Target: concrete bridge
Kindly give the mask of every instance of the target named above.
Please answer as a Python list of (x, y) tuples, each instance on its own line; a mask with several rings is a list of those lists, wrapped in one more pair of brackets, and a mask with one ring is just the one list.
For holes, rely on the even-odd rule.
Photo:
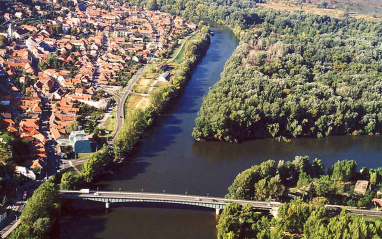
[(187, 195), (170, 194), (160, 193), (148, 193), (109, 191), (91, 191), (88, 193), (80, 193), (79, 191), (65, 190), (60, 190), (60, 198), (78, 199), (95, 201), (100, 202), (105, 202), (106, 208), (110, 208), (110, 203), (129, 202), (141, 202), (164, 203), (171, 204), (192, 205), (200, 207), (212, 208), (216, 210), (216, 214), (219, 214), (222, 209), (228, 204), (232, 202), (236, 203), (240, 205), (247, 204), (251, 205), (254, 209), (263, 210), (267, 210), (276, 218), (278, 209), (283, 204), (279, 202), (266, 202), (258, 201), (236, 200), (214, 197), (195, 196)]

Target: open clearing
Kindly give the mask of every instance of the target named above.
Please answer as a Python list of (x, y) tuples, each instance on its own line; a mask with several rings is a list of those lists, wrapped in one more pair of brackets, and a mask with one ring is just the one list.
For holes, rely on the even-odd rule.
[[(336, 18), (342, 18), (344, 14), (344, 11), (340, 9), (334, 9), (318, 8), (316, 5), (312, 4), (308, 4), (304, 3), (301, 10), (300, 7), (299, 6), (285, 3), (281, 2), (272, 2), (268, 3), (259, 3), (259, 5), (264, 7), (267, 8), (273, 8), (271, 9), (290, 11), (290, 12), (300, 10), (310, 13), (316, 14), (319, 15), (325, 15)], [(381, 17), (372, 17), (374, 16), (363, 14), (353, 12), (355, 11), (350, 11), (350, 15), (355, 18), (363, 18), (367, 20), (372, 20), (377, 21), (382, 19)]]

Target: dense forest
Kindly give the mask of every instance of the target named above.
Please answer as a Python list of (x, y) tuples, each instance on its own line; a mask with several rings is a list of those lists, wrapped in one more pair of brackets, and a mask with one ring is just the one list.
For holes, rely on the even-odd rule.
[(380, 238), (382, 235), (382, 221), (379, 219), (371, 219), (352, 215), (344, 211), (338, 214), (328, 211), (320, 204), (306, 203), (299, 198), (282, 205), (279, 209), (277, 219), (267, 215), (263, 215), (252, 210), (251, 206), (247, 205), (240, 206), (234, 203), (227, 205), (224, 209), (217, 226), (219, 239), (255, 238), (268, 239), (295, 238), (324, 238), (328, 239), (343, 238), (357, 238), (361, 239), (372, 238)]
[[(289, 200), (288, 194), (292, 193), (296, 196), (301, 196), (305, 200), (312, 200), (318, 197), (325, 198), (326, 203), (352, 206), (361, 208), (369, 205), (374, 197), (378, 197), (376, 190), (382, 188), (382, 168), (372, 169), (362, 168), (361, 173), (356, 171), (357, 167), (357, 163), (353, 160), (342, 160), (338, 161), (331, 167), (326, 168), (320, 159), (314, 159), (311, 163), (308, 156), (296, 156), (293, 161), (285, 161), (281, 160), (277, 162), (273, 160), (264, 161), (259, 165), (255, 165), (239, 174), (237, 176), (232, 184), (228, 189), (227, 198), (235, 199), (256, 200), (262, 201), (267, 200), (276, 200), (282, 202)], [(358, 180), (366, 180), (370, 182), (370, 186), (363, 196), (353, 191), (355, 190), (354, 182)]]
[[(378, 134), (382, 131), (381, 98), (382, 44), (380, 40), (382, 33), (382, 23), (350, 18), (345, 15), (343, 19), (339, 19), (303, 13), (302, 11), (288, 12), (261, 8), (255, 4), (262, 1), (226, 0), (214, 0), (206, 2), (201, 0), (187, 1), (162, 0), (156, 1), (154, 8), (180, 15), (195, 22), (213, 21), (230, 26), (240, 38), (241, 45), (227, 63), (220, 82), (216, 84), (204, 100), (197, 119), (193, 135), (198, 140), (224, 140), (230, 142), (238, 142), (248, 139), (270, 137), (286, 138), (301, 137), (322, 137), (338, 134)], [(154, 0), (143, 1), (137, 0), (135, 4), (148, 4)]]
[[(342, 19), (336, 19), (325, 16), (312, 15), (297, 11), (292, 13), (263, 8), (256, 6), (256, 1), (228, 1), (218, 0), (206, 2), (200, 0), (190, 1), (179, 1), (165, 0), (156, 2), (155, 8), (177, 14), (195, 22), (213, 21), (230, 26), (240, 38), (241, 45), (227, 63), (221, 80), (205, 98), (197, 119), (193, 135), (198, 140), (213, 139), (237, 142), (248, 139), (268, 137), (323, 137), (336, 134), (376, 134), (381, 132), (381, 61), (382, 44), (379, 40), (382, 34), (382, 23), (368, 22), (362, 19), (354, 19), (346, 16)], [(145, 4), (147, 1), (136, 1), (137, 4)]]
[[(278, 210), (277, 219), (269, 215), (253, 211), (252, 207), (248, 205), (239, 206), (233, 203), (225, 207), (218, 223), (218, 238), (329, 238), (379, 238), (382, 234), (382, 220), (369, 220), (362, 217), (352, 215), (343, 210), (342, 212), (334, 209), (325, 209), (324, 204), (335, 204), (361, 208), (370, 207), (373, 197), (380, 197), (376, 192), (382, 185), (382, 168), (370, 169), (363, 167), (360, 172), (356, 172), (357, 164), (352, 160), (337, 161), (332, 167), (325, 168), (321, 160), (317, 159), (310, 161), (308, 156), (296, 156), (293, 161), (281, 161), (277, 163), (272, 160), (265, 161), (259, 165), (255, 165), (239, 174), (228, 189), (227, 198), (237, 199), (284, 202)], [(369, 180), (371, 185), (364, 195), (356, 192), (354, 185), (355, 180)]]
[(205, 98), (197, 119), (193, 135), (197, 140), (206, 139), (215, 139), (236, 142), (248, 139), (268, 137), (322, 137), (338, 134), (379, 134), (382, 130), (382, 80), (382, 44), (379, 40), (382, 34), (382, 24), (350, 19), (337, 20), (326, 17), (283, 12), (279, 13), (271, 11), (258, 16), (257, 22), (249, 29), (240, 33), (242, 43), (227, 63), (220, 82), (216, 84)]

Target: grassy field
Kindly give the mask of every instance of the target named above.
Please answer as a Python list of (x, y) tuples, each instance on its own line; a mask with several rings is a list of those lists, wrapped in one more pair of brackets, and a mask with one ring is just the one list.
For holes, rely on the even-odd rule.
[(79, 153), (77, 156), (77, 158), (72, 158), (67, 160), (78, 160), (90, 157), (93, 153)]
[(183, 57), (185, 49), (186, 44), (190, 41), (191, 41), (195, 38), (196, 34), (193, 34), (189, 36), (182, 40), (181, 44), (174, 52), (171, 59), (168, 62), (168, 63), (175, 62), (179, 64), (180, 63), (183, 61)]
[(131, 94), (127, 100), (126, 105), (127, 112), (128, 111), (132, 111), (138, 109), (142, 109), (142, 110), (146, 108), (149, 104), (149, 100), (150, 100), (149, 96), (144, 96)]
[[(140, 78), (136, 83), (133, 88), (133, 92), (145, 94), (147, 94), (149, 90), (150, 86), (154, 81), (154, 77), (150, 79), (148, 78)], [(148, 75), (152, 76), (154, 74), (152, 73), (147, 73), (146, 76)]]
[[(378, 4), (378, 0), (369, 0), (357, 1), (361, 7), (354, 7), (350, 4), (345, 4), (345, 0), (338, 0), (338, 5), (328, 5), (328, 8), (320, 8), (316, 5), (322, 2), (328, 2), (325, 0), (311, 0), (310, 3), (303, 3), (301, 10), (307, 12), (320, 15), (325, 15), (336, 18), (341, 18), (344, 16), (344, 12), (345, 6), (348, 6), (350, 11), (350, 16), (357, 18), (363, 18), (367, 20), (373, 20), (377, 21), (382, 19), (382, 8)], [(300, 10), (300, 6), (293, 4), (289, 1), (277, 1), (273, 0), (266, 3), (258, 4), (266, 8), (270, 8), (279, 10), (292, 11)], [(372, 11), (370, 10), (374, 8), (380, 10)], [(350, 2), (355, 2), (351, 0)]]
[(114, 107), (112, 113), (111, 111), (111, 116), (108, 118), (107, 119), (104, 124), (103, 124), (101, 128), (106, 130), (110, 132), (109, 135), (112, 135), (115, 130), (116, 126), (116, 107)]

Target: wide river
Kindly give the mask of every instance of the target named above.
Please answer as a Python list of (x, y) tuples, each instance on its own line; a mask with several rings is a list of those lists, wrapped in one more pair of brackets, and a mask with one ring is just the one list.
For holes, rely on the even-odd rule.
[[(293, 160), (295, 155), (309, 155), (311, 159), (318, 158), (322, 159), (325, 165), (329, 166), (339, 159), (352, 159), (357, 160), (359, 166), (376, 167), (382, 166), (380, 162), (382, 154), (382, 136), (340, 136), (321, 139), (295, 139), (288, 143), (269, 139), (249, 141), (239, 144), (231, 144), (220, 142), (194, 142), (191, 133), (195, 124), (194, 120), (201, 105), (203, 97), (208, 91), (219, 79), (225, 63), (235, 49), (238, 43), (231, 31), (224, 29), (214, 29), (215, 35), (211, 40), (211, 44), (205, 56), (196, 68), (183, 94), (167, 114), (160, 117), (155, 126), (145, 137), (133, 159), (121, 167), (103, 181), (97, 184), (100, 190), (144, 191), (202, 195), (224, 196), (227, 192), (227, 188), (232, 182), (237, 174), (253, 165), (269, 159), (280, 160)], [(180, 239), (185, 238), (212, 239), (217, 237), (216, 227), (217, 219), (214, 211), (206, 209), (196, 209), (192, 207), (176, 207), (172, 205), (136, 204), (112, 204), (111, 210), (105, 211), (104, 204), (85, 202), (74, 202), (70, 209), (65, 209), (61, 225), (60, 238), (111, 238), (116, 239), (135, 238), (140, 239), (173, 238)]]

